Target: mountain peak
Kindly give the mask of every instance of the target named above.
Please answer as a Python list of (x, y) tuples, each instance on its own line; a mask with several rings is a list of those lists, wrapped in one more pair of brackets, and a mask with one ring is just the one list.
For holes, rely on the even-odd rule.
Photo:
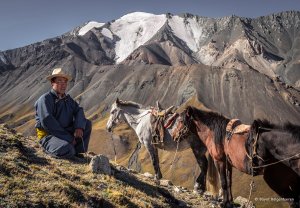
[(78, 32), (78, 35), (81, 36), (85, 35), (87, 32), (94, 28), (98, 28), (102, 27), (105, 23), (101, 23), (94, 21), (90, 21), (87, 23), (82, 27), (81, 28)]
[(137, 18), (148, 18), (156, 15), (154, 14), (145, 12), (135, 11), (137, 12), (132, 12), (124, 15), (119, 19), (128, 19), (132, 18), (136, 19)]

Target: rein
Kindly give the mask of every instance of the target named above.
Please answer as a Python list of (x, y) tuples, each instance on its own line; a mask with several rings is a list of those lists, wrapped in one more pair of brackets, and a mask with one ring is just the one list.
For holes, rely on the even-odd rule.
[(147, 113), (146, 113), (142, 115), (137, 118), (135, 118), (131, 115), (133, 114), (127, 113), (127, 115), (129, 115), (134, 121), (135, 119), (134, 123), (139, 123), (139, 119), (143, 118), (144, 117), (150, 113), (152, 112), (148, 110)]
[(170, 172), (172, 170), (174, 162), (175, 162), (178, 150), (179, 146), (179, 140), (176, 141), (177, 144), (175, 153), (171, 164), (169, 170)]
[(115, 145), (113, 137), (113, 130), (110, 134), (113, 146), (114, 156), (114, 160), (116, 164), (116, 159), (117, 157)]
[[(300, 156), (300, 152), (292, 156), (278, 161), (264, 165), (258, 166), (253, 166), (252, 168), (256, 169), (257, 168), (262, 168), (274, 165), (284, 161), (286, 161), (298, 156)], [(300, 159), (300, 158), (296, 158), (299, 159)]]
[[(187, 134), (189, 131), (189, 126), (188, 128), (185, 124), (183, 128), (181, 129), (183, 130), (178, 131), (179, 133), (178, 137), (175, 138), (175, 142), (179, 143), (177, 142), (181, 141), (182, 137), (186, 135), (187, 135)], [(176, 130), (179, 130), (177, 128), (176, 126)]]
[(175, 142), (179, 142), (185, 135), (187, 135), (190, 130), (191, 122), (192, 122), (191, 119), (193, 118), (190, 118), (188, 124), (187, 122), (187, 126), (184, 121), (183, 126), (184, 127), (180, 130), (179, 131), (177, 125), (176, 128), (177, 133), (178, 131), (178, 135), (175, 139), (174, 138)]

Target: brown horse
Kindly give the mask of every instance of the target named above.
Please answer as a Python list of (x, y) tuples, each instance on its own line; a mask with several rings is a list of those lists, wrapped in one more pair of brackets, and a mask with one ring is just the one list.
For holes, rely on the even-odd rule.
[[(181, 114), (176, 129), (177, 131), (173, 132), (173, 138), (177, 139), (178, 135), (183, 136), (192, 133), (198, 135), (198, 139), (202, 141), (207, 148), (214, 161), (219, 173), (221, 181), (221, 186), (223, 190), (223, 207), (233, 207), (233, 201), (231, 189), (232, 181), (232, 167), (234, 167), (240, 171), (250, 175), (254, 174), (252, 166), (252, 158), (247, 151), (248, 138), (249, 136), (249, 131), (239, 134), (234, 134), (230, 135), (226, 134), (226, 129), (230, 123), (231, 120), (223, 116), (213, 112), (208, 112), (197, 109), (193, 107), (187, 107), (185, 111)], [(278, 163), (273, 166), (257, 169), (255, 174), (263, 174), (265, 173), (264, 178), (271, 188), (279, 195), (286, 198), (294, 198), (293, 206), (297, 206), (299, 199), (299, 188), (295, 188), (295, 190), (290, 190), (289, 193), (285, 190), (291, 187), (299, 187), (300, 183), (299, 176), (293, 171), (282, 163)], [(285, 174), (289, 174), (291, 178), (283, 180)], [(276, 175), (271, 173), (276, 170)]]

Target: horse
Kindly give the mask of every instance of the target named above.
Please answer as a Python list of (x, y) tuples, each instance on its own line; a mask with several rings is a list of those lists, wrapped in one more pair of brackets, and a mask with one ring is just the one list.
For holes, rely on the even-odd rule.
[[(198, 135), (197, 139), (202, 141), (207, 148), (217, 167), (221, 181), (221, 187), (223, 191), (223, 207), (233, 207), (233, 201), (231, 189), (232, 181), (232, 167), (234, 167), (240, 171), (250, 175), (264, 174), (264, 178), (268, 185), (280, 196), (286, 198), (293, 198), (294, 202), (290, 202), (290, 206), (298, 206), (299, 200), (299, 190), (300, 184), (299, 175), (295, 172), (296, 168), (292, 170), (290, 166), (283, 165), (287, 163), (279, 162), (271, 166), (261, 167), (254, 171), (253, 162), (253, 158), (249, 152), (250, 147), (247, 147), (254, 142), (250, 138), (254, 135), (248, 131), (241, 134), (228, 134), (226, 131), (231, 120), (215, 112), (204, 111), (193, 107), (188, 106), (180, 115), (174, 131), (172, 135), (174, 139), (178, 139), (179, 136), (184, 137), (190, 133)], [(264, 145), (260, 148), (254, 148), (259, 155), (262, 152), (266, 153), (262, 157), (263, 157), (265, 162), (274, 162), (283, 159), (288, 153), (277, 155), (273, 155), (271, 161), (267, 160), (270, 155), (267, 153), (276, 154), (266, 148), (273, 147), (264, 143), (272, 141), (272, 138), (279, 136), (283, 138), (276, 138), (276, 142), (271, 143), (277, 145), (280, 139), (287, 139), (295, 144), (298, 140), (294, 138), (295, 133), (284, 131), (284, 133), (279, 135), (277, 131), (272, 129), (269, 135), (264, 135), (263, 132), (260, 136), (266, 137), (261, 141)], [(248, 129), (253, 131), (256, 127), (252, 126)], [(288, 174), (290, 176), (287, 180), (284, 174)], [(293, 162), (293, 164), (298, 164), (298, 162)], [(261, 162), (257, 165), (263, 165)], [(288, 191), (286, 189), (294, 189)], [(295, 150), (291, 147), (293, 151)]]
[[(212, 160), (207, 159), (205, 154), (207, 150), (201, 141), (193, 139), (193, 135), (189, 136), (185, 141), (175, 142), (172, 138), (171, 134), (174, 129), (179, 118), (175, 117), (174, 123), (168, 128), (164, 130), (164, 134), (163, 143), (152, 144), (152, 138), (153, 134), (151, 126), (151, 116), (152, 116), (150, 108), (145, 108), (140, 104), (130, 101), (123, 101), (116, 99), (111, 108), (109, 120), (107, 122), (106, 128), (108, 132), (111, 132), (114, 127), (121, 121), (125, 121), (135, 132), (138, 138), (140, 143), (144, 145), (150, 155), (150, 156), (155, 173), (155, 179), (158, 180), (162, 178), (162, 176), (159, 164), (158, 152), (157, 148), (173, 152), (178, 151), (182, 151), (191, 148), (194, 155), (200, 168), (200, 173), (195, 182), (194, 186), (194, 190), (201, 194), (206, 191), (206, 184), (207, 170), (210, 169), (208, 177), (213, 177), (216, 172), (215, 167)], [(213, 188), (216, 189), (218, 183), (213, 181), (207, 180)]]

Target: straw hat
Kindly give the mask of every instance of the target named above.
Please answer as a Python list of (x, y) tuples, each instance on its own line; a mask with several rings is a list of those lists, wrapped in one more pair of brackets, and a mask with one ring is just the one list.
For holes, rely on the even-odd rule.
[(47, 76), (46, 79), (50, 81), (51, 81), (52, 78), (57, 77), (61, 77), (65, 78), (69, 81), (71, 78), (71, 76), (67, 74), (64, 73), (62, 69), (63, 68), (55, 68), (52, 73), (52, 75)]

